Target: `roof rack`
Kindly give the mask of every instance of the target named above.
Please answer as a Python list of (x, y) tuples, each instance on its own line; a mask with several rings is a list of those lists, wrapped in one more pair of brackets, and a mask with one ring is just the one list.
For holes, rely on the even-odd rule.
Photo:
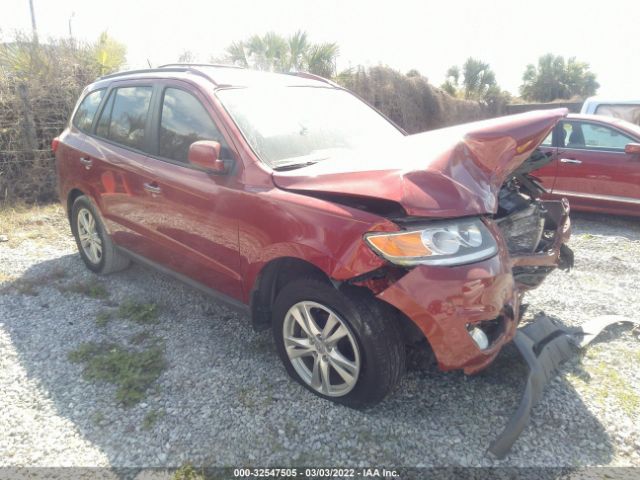
[(157, 68), (165, 68), (170, 67), (168, 68), (179, 67), (220, 67), (227, 68), (244, 69), (244, 67), (236, 65), (224, 64), (218, 64), (196, 63), (171, 63), (169, 64), (162, 65)]
[(215, 81), (212, 77), (198, 69), (187, 66), (179, 67), (175, 67), (169, 65), (156, 68), (142, 69), (117, 72), (99, 77), (99, 80), (113, 78), (121, 76), (148, 73), (184, 72), (191, 73), (203, 77), (217, 85)]
[(340, 85), (322, 76), (307, 72), (301, 71), (294, 71), (292, 72), (285, 72), (289, 75), (297, 76), (303, 78), (319, 81), (330, 85), (338, 88), (342, 88)]

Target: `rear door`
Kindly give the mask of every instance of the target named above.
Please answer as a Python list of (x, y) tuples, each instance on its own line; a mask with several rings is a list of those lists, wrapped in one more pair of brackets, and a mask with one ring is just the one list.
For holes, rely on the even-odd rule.
[(619, 210), (637, 209), (640, 204), (640, 163), (636, 157), (626, 154), (624, 150), (626, 144), (639, 141), (620, 130), (609, 125), (595, 121), (565, 120), (560, 126), (566, 133), (566, 139), (558, 148), (557, 156), (558, 160), (557, 176), (553, 189), (554, 194), (568, 197), (571, 204), (594, 209)]
[(82, 99), (75, 113), (69, 128), (62, 134), (64, 141), (60, 144), (56, 153), (58, 173), (58, 180), (66, 185), (61, 185), (62, 189), (61, 193), (65, 194), (69, 188), (79, 188), (96, 200), (95, 183), (95, 171), (92, 171), (92, 157), (96, 156), (98, 151), (95, 139), (91, 136), (100, 106), (106, 99), (107, 87), (88, 92)]
[(117, 244), (143, 256), (153, 256), (154, 245), (148, 215), (154, 200), (154, 175), (148, 154), (150, 142), (149, 134), (151, 117), (150, 113), (155, 90), (152, 81), (147, 80), (114, 82), (109, 89), (94, 126), (93, 138), (94, 150), (88, 157), (88, 164), (85, 168), (90, 172), (90, 183), (94, 191), (111, 235)]

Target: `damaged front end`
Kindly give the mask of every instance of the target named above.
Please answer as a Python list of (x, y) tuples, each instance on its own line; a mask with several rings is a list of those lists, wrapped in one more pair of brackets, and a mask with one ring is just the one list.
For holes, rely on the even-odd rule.
[(493, 217), (506, 242), (511, 259), (512, 273), (518, 289), (525, 290), (537, 287), (551, 271), (557, 268), (568, 270), (573, 267), (573, 253), (565, 242), (569, 239), (570, 231), (569, 204), (565, 199), (558, 201), (544, 201), (539, 198), (546, 191), (529, 172), (540, 167), (549, 161), (546, 155), (536, 150), (532, 156), (512, 174), (502, 187), (498, 196), (498, 213)]
[[(545, 190), (531, 173), (551, 160), (536, 148), (568, 111), (561, 109), (505, 117), (407, 137), (400, 143), (351, 153), (349, 157), (323, 162), (292, 172), (275, 172), (273, 182), (280, 188), (327, 201), (384, 218), (387, 223), (375, 225), (361, 236), (368, 249), (359, 251), (364, 256), (375, 253), (382, 261), (373, 268), (356, 271), (344, 267), (361, 264), (353, 258), (341, 259), (331, 275), (333, 280), (367, 288), (380, 300), (394, 307), (427, 341), (441, 370), (462, 370), (467, 374), (475, 374), (490, 365), (504, 346), (515, 338), (517, 346), (528, 345), (518, 328), (522, 315), (521, 303), (525, 291), (537, 287), (555, 268), (570, 269), (573, 265), (573, 253), (566, 245), (571, 231), (568, 201), (543, 201)], [(538, 387), (545, 383), (536, 380), (533, 395), (497, 443), (493, 453), (504, 456), (522, 429), (531, 406), (539, 398)], [(557, 344), (544, 336), (534, 347), (545, 365), (557, 365), (544, 359), (557, 351), (544, 346)]]

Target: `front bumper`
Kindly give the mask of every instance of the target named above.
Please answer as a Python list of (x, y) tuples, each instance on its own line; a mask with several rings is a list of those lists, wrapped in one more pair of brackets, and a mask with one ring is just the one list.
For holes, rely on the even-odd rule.
[[(498, 254), (490, 259), (473, 264), (451, 267), (417, 266), (377, 295), (378, 298), (392, 305), (402, 312), (418, 326), (429, 342), (441, 369), (446, 370), (461, 369), (467, 374), (473, 374), (483, 369), (496, 357), (503, 345), (514, 338), (520, 317), (520, 303), (525, 289), (532, 288), (531, 277), (546, 276), (551, 269), (562, 265), (566, 257), (564, 244), (570, 235), (569, 207), (566, 201), (543, 202), (547, 213), (545, 230), (547, 247), (544, 251), (511, 257), (505, 241), (496, 225), (491, 222), (487, 223), (498, 241)], [(469, 333), (469, 327), (491, 325), (492, 332), (487, 349), (480, 349)], [(517, 269), (524, 273), (524, 277), (513, 276)]]
[[(396, 307), (417, 325), (428, 340), (442, 370), (462, 369), (469, 374), (479, 371), (492, 361), (505, 343), (511, 340), (515, 334), (520, 308), (520, 295), (516, 288), (509, 266), (508, 259), (502, 252), (492, 258), (479, 263), (451, 268), (418, 266), (379, 294), (378, 298)], [(480, 350), (469, 334), (466, 326), (496, 319), (501, 325), (501, 331), (485, 350)]]
[(581, 326), (577, 327), (567, 327), (556, 322), (550, 318), (543, 316), (518, 330), (514, 342), (520, 353), (527, 364), (529, 371), (525, 389), (518, 408), (502, 431), (494, 440), (489, 447), (488, 452), (499, 459), (504, 459), (529, 421), (532, 409), (541, 399), (545, 387), (552, 379), (562, 363), (568, 360), (577, 353), (578, 349), (585, 347), (610, 325), (617, 323), (629, 323), (640, 327), (640, 321), (616, 315), (605, 315), (591, 319)]

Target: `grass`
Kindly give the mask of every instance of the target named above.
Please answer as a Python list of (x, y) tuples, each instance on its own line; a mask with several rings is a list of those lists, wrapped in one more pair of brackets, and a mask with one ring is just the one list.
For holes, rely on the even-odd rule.
[(140, 345), (146, 342), (152, 338), (151, 334), (148, 330), (144, 330), (136, 334), (131, 337), (130, 342), (135, 345)]
[(175, 470), (172, 480), (205, 480), (206, 476), (202, 470), (198, 470), (188, 463)]
[(237, 396), (238, 402), (247, 408), (253, 408), (256, 404), (255, 400), (252, 397), (252, 391), (254, 390), (247, 387), (242, 387), (238, 389)]
[(18, 204), (12, 205), (0, 204), (0, 234), (8, 236), (8, 242), (2, 242), (3, 246), (7, 245), (11, 248), (15, 248), (23, 242), (28, 241), (45, 244), (50, 244), (52, 239), (70, 239), (70, 233), (67, 218), (61, 205), (57, 203), (45, 205), (36, 205)]
[(111, 318), (111, 313), (108, 311), (102, 311), (97, 314), (96, 319), (96, 321), (95, 319), (97, 325), (101, 327), (105, 327)]
[(109, 293), (103, 283), (93, 278), (87, 281), (79, 281), (59, 287), (59, 290), (64, 293), (72, 293), (79, 294), (96, 299), (106, 299), (109, 297)]
[(145, 396), (146, 391), (158, 378), (166, 368), (166, 363), (162, 346), (157, 344), (141, 351), (129, 350), (111, 343), (101, 343), (90, 342), (82, 344), (76, 349), (69, 353), (69, 360), (74, 363), (84, 363), (83, 375), (86, 380), (106, 381), (117, 386), (116, 399), (125, 406), (131, 406), (141, 401)]
[(94, 425), (99, 426), (103, 423), (105, 419), (104, 414), (100, 411), (98, 411), (93, 414), (91, 418)]
[(150, 410), (145, 416), (143, 420), (143, 425), (142, 425), (145, 430), (149, 430), (153, 428), (157, 421), (164, 416), (163, 412), (154, 410)]
[[(600, 405), (615, 404), (632, 419), (640, 409), (640, 396), (629, 381), (622, 376), (615, 365), (600, 359), (605, 347), (597, 345), (588, 349), (582, 357), (582, 368), (575, 372), (570, 373), (567, 377), (570, 382), (577, 387), (586, 387)], [(640, 352), (635, 350), (623, 349), (616, 354), (616, 362), (636, 364), (640, 361)]]
[(11, 277), (5, 276), (3, 280), (9, 284), (3, 286), (2, 290), (12, 289), (20, 294), (32, 296), (38, 296), (38, 287), (42, 287), (55, 282), (65, 277), (67, 273), (63, 268), (58, 266), (45, 273), (32, 277), (25, 277), (14, 279), (13, 283), (8, 283)]
[(118, 316), (122, 319), (129, 320), (141, 324), (150, 324), (158, 322), (159, 310), (156, 304), (149, 304), (139, 303), (131, 301), (126, 301), (118, 308)]
[(20, 295), (37, 296), (38, 294), (36, 287), (39, 284), (31, 280), (21, 279), (13, 283), (13, 287)]
[(592, 369), (596, 381), (595, 386), (595, 394), (600, 403), (605, 404), (612, 401), (619, 405), (626, 414), (631, 417), (635, 416), (640, 408), (640, 395), (634, 391), (631, 385), (620, 375), (618, 371), (603, 362), (598, 362)]

